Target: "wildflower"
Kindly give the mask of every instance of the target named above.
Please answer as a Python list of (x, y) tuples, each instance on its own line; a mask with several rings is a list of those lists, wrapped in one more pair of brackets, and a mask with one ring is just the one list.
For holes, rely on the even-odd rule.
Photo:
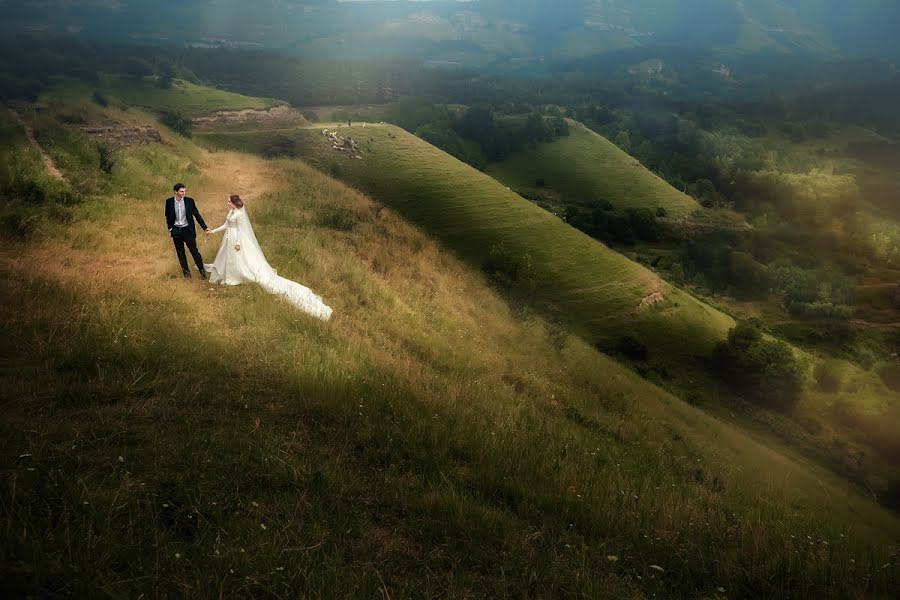
[(724, 593), (726, 591), (725, 588), (720, 586), (721, 587), (717, 587), (717, 591), (721, 593)]
[(118, 458), (118, 462), (122, 463), (124, 460), (123, 456), (119, 455)]
[(175, 553), (175, 557), (176, 559), (180, 559), (181, 557), (180, 553)]
[(259, 507), (259, 504), (257, 502), (253, 501), (252, 504), (255, 507)]
[(660, 572), (664, 572), (664, 570), (661, 566), (653, 564), (652, 563), (649, 567), (656, 570)]
[(267, 528), (265, 524), (261, 522), (260, 527), (262, 530), (266, 530)]
[(608, 555), (607, 554), (606, 559), (611, 562), (616, 562), (619, 560), (617, 556), (613, 555)]

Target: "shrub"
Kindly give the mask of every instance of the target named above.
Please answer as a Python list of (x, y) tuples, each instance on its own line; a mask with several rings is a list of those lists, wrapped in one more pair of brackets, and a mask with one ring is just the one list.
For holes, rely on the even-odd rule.
[(353, 229), (359, 221), (358, 217), (351, 211), (344, 207), (329, 205), (325, 205), (318, 214), (316, 222), (321, 227), (342, 231), (349, 231)]
[(754, 323), (743, 321), (731, 330), (726, 341), (719, 344), (714, 353), (714, 362), (722, 379), (737, 393), (758, 404), (771, 409), (789, 412), (799, 399), (803, 386), (803, 367), (788, 345), (781, 341), (765, 339), (762, 333)]
[(102, 107), (107, 107), (109, 104), (108, 99), (104, 95), (99, 92), (95, 91), (93, 94), (92, 99), (95, 103)]
[(186, 117), (179, 112), (168, 110), (163, 110), (160, 114), (160, 122), (180, 135), (187, 137), (191, 137), (193, 124), (190, 118)]
[(108, 174), (111, 173), (116, 163), (115, 150), (107, 144), (98, 142), (96, 145), (99, 161), (99, 167), (101, 171)]

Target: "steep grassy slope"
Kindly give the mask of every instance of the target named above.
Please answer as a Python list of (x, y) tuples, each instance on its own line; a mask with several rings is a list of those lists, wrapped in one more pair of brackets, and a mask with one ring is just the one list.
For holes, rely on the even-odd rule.
[[(337, 127), (339, 134), (353, 136), (362, 144), (363, 160), (355, 160), (335, 150), (320, 130), (306, 129), (228, 134), (205, 134), (202, 139), (219, 146), (266, 152), (274, 145), (300, 154), (306, 160), (341, 177), (407, 217), (480, 268), (494, 251), (525, 266), (535, 286), (534, 293), (537, 302), (557, 313), (590, 340), (612, 340), (627, 336), (638, 338), (660, 359), (707, 355), (732, 324), (731, 319), (664, 282), (647, 269), (621, 256), (512, 192), (492, 178), (455, 159), (407, 132), (393, 126)], [(641, 308), (641, 300), (659, 291), (666, 300)]]
[(647, 208), (655, 212), (657, 208), (663, 208), (672, 217), (684, 217), (702, 208), (694, 199), (678, 191), (608, 140), (575, 121), (569, 121), (570, 135), (517, 153), (503, 161), (489, 165), (484, 171), (518, 192), (542, 193), (548, 190), (557, 193), (565, 203), (580, 205), (596, 205), (605, 199), (618, 209)]
[[(112, 177), (99, 173), (91, 143), (68, 123), (72, 114), (136, 125), (151, 118), (138, 112), (79, 106), (38, 114), (37, 135), (84, 202), (66, 206), (73, 226), (40, 225), (22, 254), (3, 260), (3, 297), (9, 306), (28, 306), (3, 320), (2, 365), (4, 462), (0, 462), (6, 531), (14, 531), (0, 551), (3, 588), (50, 591), (61, 580), (78, 595), (181, 594), (406, 595), (432, 589), (451, 596), (556, 595), (564, 588), (595, 596), (695, 595), (712, 591), (712, 579), (737, 596), (777, 590), (784, 595), (846, 594), (862, 574), (876, 573), (866, 592), (882, 596), (896, 582), (879, 570), (897, 536), (897, 520), (849, 491), (829, 473), (759, 444), (641, 381), (548, 322), (514, 316), (483, 280), (381, 206), (295, 162), (266, 163), (245, 155), (206, 152), (164, 132), (164, 145), (121, 150)], [(160, 227), (157, 201), (169, 191), (172, 177), (188, 181), (210, 223), (223, 196), (237, 190), (251, 202), (256, 229), (275, 267), (324, 294), (340, 316), (322, 329), (255, 288), (210, 289), (180, 285), (170, 245), (152, 233)], [(56, 187), (35, 173), (40, 166), (14, 122), (4, 122), (4, 157), (32, 153), (19, 171), (3, 170), (20, 182)], [(804, 532), (833, 553), (808, 560), (806, 543), (792, 544)], [(31, 188), (3, 180), (3, 194)], [(216, 242), (201, 242), (208, 259)]]
[[(589, 597), (784, 596), (888, 596), (897, 583), (889, 552), (900, 536), (898, 520), (850, 492), (831, 476), (754, 441), (666, 394), (540, 319), (519, 320), (481, 277), (391, 211), (294, 160), (269, 162), (230, 152), (209, 153), (167, 134), (163, 144), (124, 149), (113, 175), (90, 187), (71, 224), (48, 227), (0, 261), (0, 295), (8, 309), (2, 316), (0, 388), (4, 390), (0, 469), (3, 540), (0, 550), (3, 590), (12, 595), (255, 597), (351, 597), (439, 595), (450, 598), (582, 595)], [(224, 289), (180, 278), (159, 208), (173, 178), (186, 180), (210, 224), (222, 218), (226, 193), (242, 192), (268, 258), (281, 274), (308, 284), (336, 309), (332, 322), (322, 325), (251, 285)], [(87, 140), (72, 132), (56, 140), (54, 154), (76, 187), (86, 174)], [(208, 258), (218, 240), (200, 241)], [(45, 143), (65, 127), (45, 128)]]

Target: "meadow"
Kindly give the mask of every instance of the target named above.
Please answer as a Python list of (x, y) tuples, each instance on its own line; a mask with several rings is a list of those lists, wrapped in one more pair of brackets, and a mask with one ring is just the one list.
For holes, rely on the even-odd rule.
[[(829, 473), (772, 443), (762, 443), (661, 390), (536, 313), (517, 311), (484, 275), (448, 248), (451, 226), (477, 241), (477, 232), (466, 229), (468, 205), (453, 222), (447, 206), (428, 207), (427, 185), (393, 198), (385, 193), (402, 173), (384, 174), (374, 199), (293, 158), (266, 160), (250, 154), (205, 148), (163, 130), (163, 143), (122, 148), (111, 174), (98, 173), (90, 140), (49, 111), (36, 124), (37, 137), (67, 178), (52, 184), (12, 119), (3, 119), (5, 156), (22, 157), (23, 176), (38, 186), (69, 186), (80, 193), (66, 220), (46, 218), (0, 259), (3, 302), (0, 381), (3, 415), (0, 439), (0, 583), (10, 596), (375, 597), (588, 597), (597, 598), (890, 597), (896, 588), (900, 521)], [(241, 192), (266, 255), (279, 273), (310, 286), (336, 310), (332, 321), (324, 325), (253, 286), (222, 288), (181, 278), (162, 219), (162, 203), (175, 179), (185, 181), (210, 226), (224, 218), (226, 194)], [(85, 118), (153, 123), (148, 113), (91, 107)], [(364, 160), (339, 164), (361, 181), (379, 173)], [(430, 209), (445, 217), (440, 228), (422, 229), (410, 223)], [(554, 220), (523, 212), (522, 226), (554, 227)], [(428, 153), (412, 138), (401, 142), (428, 167)], [(203, 239), (200, 250), (211, 259), (219, 240)], [(401, 137), (401, 131), (385, 127), (369, 134)], [(33, 208), (52, 213), (51, 197)], [(467, 170), (456, 186), (472, 185)], [(420, 207), (402, 210), (418, 194)]]

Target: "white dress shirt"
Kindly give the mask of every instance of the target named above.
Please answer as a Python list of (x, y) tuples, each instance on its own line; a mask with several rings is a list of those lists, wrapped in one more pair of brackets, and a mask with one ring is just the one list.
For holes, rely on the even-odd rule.
[(174, 226), (181, 228), (188, 226), (186, 211), (184, 200), (180, 200), (176, 197), (174, 201), (175, 211), (175, 219)]

